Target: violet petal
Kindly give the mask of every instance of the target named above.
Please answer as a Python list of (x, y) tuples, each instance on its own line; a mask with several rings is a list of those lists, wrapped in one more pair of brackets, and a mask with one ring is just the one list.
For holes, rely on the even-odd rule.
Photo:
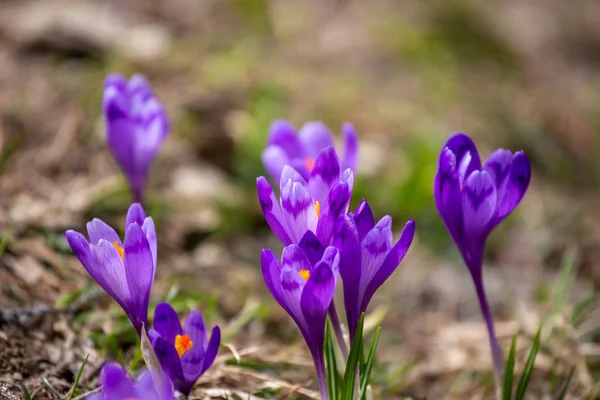
[(194, 347), (200, 347), (206, 350), (207, 342), (207, 338), (206, 325), (203, 317), (201, 313), (194, 310), (188, 315), (184, 324), (183, 331), (185, 334), (189, 335)]
[(288, 245), (293, 243), (285, 229), (285, 223), (279, 204), (271, 187), (266, 178), (261, 176), (257, 180), (257, 191), (261, 208), (268, 224), (276, 236), (281, 240), (284, 245)]
[(332, 134), (328, 127), (323, 122), (317, 121), (312, 121), (304, 124), (304, 126), (299, 130), (298, 139), (305, 151), (304, 156), (316, 159), (319, 155), (322, 149), (333, 146)]
[(153, 322), (154, 328), (160, 335), (163, 338), (168, 342), (174, 345), (176, 336), (182, 334), (182, 330), (178, 315), (172, 307), (168, 303), (162, 302), (157, 305), (154, 314), (154, 318)]
[(353, 171), (357, 171), (358, 153), (358, 145), (359, 147), (358, 135), (354, 127), (351, 123), (347, 122), (343, 124), (342, 129), (343, 141), (345, 145), (345, 149), (344, 158), (342, 162), (342, 169), (344, 170), (348, 168)]
[(467, 179), (463, 188), (462, 195), (462, 205), (465, 231), (465, 235), (473, 240), (478, 237), (486, 234), (486, 230), (495, 212), (497, 200), (496, 191), (492, 177), (485, 171), (474, 171)]

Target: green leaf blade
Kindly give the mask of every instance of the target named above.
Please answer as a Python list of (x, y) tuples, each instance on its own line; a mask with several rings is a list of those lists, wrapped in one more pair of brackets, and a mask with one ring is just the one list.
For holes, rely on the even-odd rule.
[(325, 351), (326, 369), (328, 384), (329, 396), (331, 400), (337, 399), (338, 393), (338, 384), (339, 376), (338, 378), (337, 368), (333, 343), (331, 336), (331, 332), (329, 319), (326, 324), (325, 333)]
[(365, 371), (362, 373), (359, 396), (361, 400), (366, 400), (367, 389), (374, 361), (375, 352), (379, 342), (379, 338), (381, 330), (381, 327), (377, 327), (374, 337), (369, 350), (369, 353), (363, 367)]
[(540, 326), (534, 339), (532, 344), (532, 348), (530, 352), (521, 377), (519, 381), (516, 393), (516, 400), (521, 400), (524, 398), (527, 387), (534, 367), (534, 363), (539, 349), (540, 341), (541, 330), (541, 326)]
[(516, 333), (513, 337), (510, 350), (505, 369), (504, 374), (504, 378), (502, 396), (503, 400), (512, 400), (512, 389), (514, 369), (515, 362), (516, 344)]
[(73, 385), (72, 390), (69, 396), (69, 400), (73, 399), (75, 395), (76, 390), (79, 384), (81, 376), (82, 376), (84, 369), (89, 357), (89, 353), (83, 361), (83, 362), (77, 374)]
[(348, 359), (343, 379), (343, 387), (342, 389), (341, 400), (353, 400), (356, 379), (357, 367), (359, 364), (360, 354), (363, 343), (364, 313), (363, 312), (358, 324)]
[(575, 371), (575, 368), (572, 368), (569, 374), (563, 384), (556, 398), (556, 400), (564, 400), (566, 396), (568, 388)]

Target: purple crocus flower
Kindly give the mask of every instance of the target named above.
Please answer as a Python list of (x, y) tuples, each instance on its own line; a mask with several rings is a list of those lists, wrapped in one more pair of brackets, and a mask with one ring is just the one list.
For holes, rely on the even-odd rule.
[(118, 74), (111, 74), (105, 80), (103, 96), (103, 111), (109, 148), (120, 165), (127, 178), (135, 202), (142, 203), (144, 189), (146, 185), (150, 167), (169, 130), (170, 124), (166, 113), (158, 98), (154, 95), (148, 82), (141, 75), (133, 75), (129, 80)]
[(457, 133), (450, 138), (442, 150), (440, 155), (434, 189), (437, 208), (450, 234), (457, 246), (472, 276), (482, 311), (487, 327), (497, 377), (501, 379), (504, 361), (501, 350), (496, 338), (492, 318), (485, 293), (482, 275), (482, 269), (485, 243), (489, 234), (499, 224), (516, 208), (527, 191), (531, 176), (531, 166), (528, 158), (523, 151), (512, 153), (507, 150), (499, 149), (492, 153), (482, 167), (478, 152), (471, 138), (462, 133)]
[(394, 245), (392, 230), (392, 220), (390, 216), (385, 216), (375, 223), (372, 210), (364, 198), (354, 213), (345, 214), (339, 217), (333, 244), (340, 249), (340, 272), (343, 282), (345, 307), (351, 341), (353, 341), (355, 333), (361, 314), (366, 311), (370, 300), (376, 291), (389, 277), (399, 265), (406, 254), (412, 242), (415, 231), (415, 224), (413, 220), (407, 222), (398, 241)]
[(338, 158), (333, 147), (327, 147), (321, 151), (316, 159), (308, 181), (298, 172), (289, 165), (284, 166), (281, 174), (280, 187), (280, 198), (278, 202), (273, 190), (266, 178), (261, 176), (257, 180), (257, 190), (260, 203), (267, 222), (275, 234), (285, 245), (298, 244), (307, 231), (313, 231), (325, 247), (330, 244), (337, 218), (343, 213), (347, 211), (351, 195), (354, 177), (351, 169), (347, 169), (341, 173)]
[(215, 326), (212, 331), (210, 341), (207, 340), (207, 330), (203, 316), (197, 311), (193, 311), (188, 315), (183, 328), (174, 309), (168, 303), (160, 303), (156, 308), (154, 316), (154, 328), (147, 332), (158, 359), (163, 369), (173, 382), (177, 390), (188, 396), (197, 379), (212, 365), (217, 355), (221, 338), (219, 326)]
[(152, 374), (148, 371), (143, 371), (136, 380), (132, 380), (124, 369), (119, 365), (115, 363), (108, 363), (103, 366), (100, 377), (100, 383), (102, 388), (101, 392), (87, 396), (87, 400), (130, 400), (134, 399), (153, 400), (175, 400), (172, 383), (164, 376), (161, 383), (154, 381)]
[(328, 247), (322, 251), (319, 241), (311, 231), (307, 231), (300, 245), (292, 244), (284, 248), (280, 263), (271, 250), (263, 250), (261, 260), (263, 275), (267, 286), (275, 299), (293, 319), (299, 328), (312, 355), (320, 388), (321, 400), (329, 399), (327, 381), (324, 360), (324, 340), (326, 316), (334, 295), (337, 279), (339, 259), (338, 250), (334, 247)]
[[(267, 146), (261, 156), (265, 168), (276, 182), (280, 181), (281, 175), (285, 166), (290, 164), (306, 180), (308, 181), (317, 158), (322, 150), (333, 145), (332, 134), (324, 123), (316, 121), (306, 123), (297, 135), (293, 125), (286, 120), (276, 120), (271, 124), (267, 141)], [(349, 169), (356, 171), (358, 151), (358, 136), (352, 124), (346, 122), (342, 127), (343, 140), (345, 145), (345, 152), (342, 164), (342, 170)]]
[(113, 297), (126, 313), (139, 335), (143, 324), (147, 326), (147, 314), (150, 294), (155, 274), (157, 258), (157, 241), (154, 223), (151, 217), (147, 217), (141, 205), (134, 202), (130, 207), (126, 218), (124, 243), (122, 242), (117, 232), (100, 219), (94, 219), (87, 223), (89, 242), (83, 234), (72, 230), (66, 231), (66, 237), (72, 250), (81, 263), (91, 276), (109, 295)]

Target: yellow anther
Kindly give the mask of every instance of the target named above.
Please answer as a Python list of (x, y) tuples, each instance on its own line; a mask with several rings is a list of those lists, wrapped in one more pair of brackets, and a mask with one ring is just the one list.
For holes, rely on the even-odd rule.
[(183, 334), (185, 335), (177, 335), (175, 339), (175, 347), (178, 354), (180, 358), (189, 350), (193, 347), (193, 343), (189, 335)]
[(116, 241), (112, 243), (113, 245), (116, 249), (118, 253), (122, 260), (124, 260), (124, 249), (119, 245), (118, 241)]
[(321, 212), (321, 208), (320, 203), (321, 202), (317, 201), (315, 203), (315, 208), (318, 220), (319, 218), (320, 220)]
[(298, 273), (306, 282), (309, 278), (310, 276), (310, 271), (305, 269), (302, 269), (298, 271)]

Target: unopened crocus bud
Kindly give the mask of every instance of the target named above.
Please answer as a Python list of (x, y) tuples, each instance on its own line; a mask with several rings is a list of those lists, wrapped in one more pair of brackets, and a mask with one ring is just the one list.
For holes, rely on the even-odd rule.
[(119, 74), (112, 74), (107, 77), (104, 84), (103, 101), (103, 112), (108, 144), (111, 151), (126, 176), (135, 202), (142, 203), (145, 188), (147, 183), (149, 171), (154, 159), (169, 131), (170, 126), (168, 118), (163, 106), (153, 92), (147, 81), (141, 75), (134, 75), (128, 80)]

